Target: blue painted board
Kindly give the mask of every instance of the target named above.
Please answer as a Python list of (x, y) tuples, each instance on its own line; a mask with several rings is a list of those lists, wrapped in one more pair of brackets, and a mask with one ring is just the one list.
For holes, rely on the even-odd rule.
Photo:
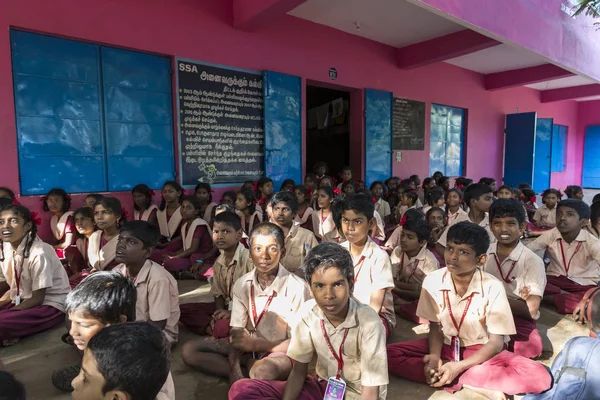
[(588, 126), (586, 129), (583, 163), (582, 178), (582, 186), (586, 188), (600, 189), (600, 152), (597, 150), (600, 149), (600, 126)]
[(301, 77), (268, 71), (264, 71), (263, 75), (265, 143), (265, 175), (273, 180), (275, 191), (279, 190), (282, 183), (287, 178), (292, 179), (298, 184), (302, 182), (302, 135), (301, 112), (302, 107), (301, 98)]
[(552, 162), (551, 172), (564, 172), (566, 167), (566, 163), (565, 158), (566, 154), (567, 132), (567, 126), (553, 124), (552, 143), (552, 153), (551, 164)]
[(533, 190), (537, 193), (541, 193), (550, 187), (551, 177), (551, 166), (553, 119), (547, 118), (537, 118), (534, 158)]
[(368, 187), (373, 181), (384, 181), (392, 175), (392, 109), (393, 93), (385, 91), (370, 89), (365, 89), (365, 141), (366, 145), (365, 152), (365, 180)]
[(521, 183), (527, 183), (531, 184), (533, 182), (534, 164), (533, 160), (535, 147), (537, 114), (534, 112), (529, 113), (511, 114), (506, 115), (506, 127), (504, 171), (504, 183), (511, 186), (516, 187)]

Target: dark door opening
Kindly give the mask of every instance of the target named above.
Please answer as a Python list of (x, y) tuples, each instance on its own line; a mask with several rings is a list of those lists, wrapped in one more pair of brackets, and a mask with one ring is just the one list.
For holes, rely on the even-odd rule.
[(314, 172), (314, 165), (320, 161), (325, 161), (329, 167), (329, 175), (338, 178), (343, 167), (350, 164), (350, 93), (342, 91), (314, 86), (307, 86), (306, 91), (307, 128), (306, 135), (306, 173)]

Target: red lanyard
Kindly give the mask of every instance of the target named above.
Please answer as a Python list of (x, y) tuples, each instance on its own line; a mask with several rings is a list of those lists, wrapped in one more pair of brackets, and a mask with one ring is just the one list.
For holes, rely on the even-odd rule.
[(514, 279), (510, 279), (510, 276), (514, 269), (516, 265), (517, 261), (513, 261), (512, 265), (507, 274), (505, 278), (501, 266), (501, 264), (496, 254), (494, 254), (495, 259), (497, 266), (498, 269), (502, 279), (507, 283), (511, 283)]
[[(228, 288), (228, 294), (230, 300), (232, 297), (232, 288), (234, 281), (234, 276), (236, 268), (237, 262), (238, 261), (234, 261), (234, 263), (232, 267), (231, 275), (230, 276), (230, 280)], [(252, 292), (253, 290), (253, 285), (251, 288)]]
[[(409, 283), (410, 279), (413, 277), (416, 272), (417, 268), (418, 270), (419, 261), (417, 260), (416, 264), (409, 276), (407, 278), (405, 282)], [(399, 275), (401, 279), (401, 273), (403, 269), (404, 265), (404, 260), (405, 252), (401, 253), (401, 261), (399, 271)]]
[(358, 267), (360, 267), (357, 273), (355, 274), (354, 279), (354, 283), (356, 283), (359, 275), (362, 270), (362, 268), (365, 258), (365, 256), (361, 256), (360, 260), (358, 262), (354, 267), (355, 270)]
[(321, 326), (322, 332), (330, 351), (338, 363), (338, 368), (336, 376), (336, 379), (340, 379), (344, 364), (342, 350), (343, 350), (343, 346), (347, 337), (349, 332), (349, 328), (345, 329), (344, 335), (340, 345), (338, 353), (336, 353), (331, 343), (326, 331), (323, 318), (321, 320)]
[(464, 310), (461, 318), (460, 323), (457, 324), (456, 320), (454, 317), (452, 310), (451, 304), (449, 300), (448, 290), (447, 290), (443, 293), (445, 293), (445, 297), (447, 308), (448, 306), (448, 311), (452, 321), (457, 331), (456, 337), (459, 337), (459, 333), (470, 306), (474, 293), (471, 294), (467, 300), (467, 303)]
[(21, 261), (21, 271), (19, 274), (17, 271), (17, 267), (16, 258), (15, 260), (16, 253), (13, 257), (15, 281), (17, 288), (17, 296), (21, 295), (20, 294), (20, 286), (21, 278), (23, 270), (23, 266), (24, 258), (22, 263)]
[(254, 330), (255, 332), (260, 322), (267, 311), (273, 299), (277, 294), (274, 290), (273, 293), (268, 299), (263, 310), (259, 316), (257, 317), (256, 305), (255, 303), (254, 288), (253, 283), (250, 288), (251, 294), (251, 306), (253, 318), (254, 326)]
[(563, 240), (561, 239), (560, 238), (559, 243), (562, 257), (564, 266), (565, 267), (566, 275), (568, 276), (569, 271), (572, 260), (576, 254), (580, 249), (583, 243), (582, 241), (578, 242), (577, 246), (568, 263), (567, 264), (563, 246)]

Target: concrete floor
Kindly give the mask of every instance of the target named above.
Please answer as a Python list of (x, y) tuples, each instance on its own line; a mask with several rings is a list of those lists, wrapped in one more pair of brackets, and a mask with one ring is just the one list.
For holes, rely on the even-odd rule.
[[(62, 393), (52, 386), (51, 377), (53, 370), (79, 361), (76, 350), (62, 343), (60, 338), (66, 329), (61, 327), (22, 340), (15, 346), (0, 349), (0, 358), (4, 363), (7, 370), (15, 374), (26, 386), (29, 400), (63, 400), (70, 399), (70, 394)], [(181, 358), (181, 344), (198, 336), (190, 332), (183, 325), (180, 329), (180, 341), (173, 351), (172, 374), (175, 381), (177, 400), (216, 400), (227, 399), (228, 386), (227, 381), (205, 375), (192, 370), (183, 364)], [(544, 338), (544, 363), (549, 365), (553, 356), (559, 352), (567, 340), (574, 336), (588, 335), (585, 328), (577, 324), (569, 317), (561, 316), (548, 307), (543, 307), (538, 327)], [(391, 376), (387, 399), (407, 398), (412, 399), (481, 399), (482, 397), (465, 389), (452, 396), (443, 391), (435, 391), (427, 386), (414, 383)], [(209, 301), (208, 285), (192, 281), (179, 281), (181, 303), (192, 302)], [(390, 343), (422, 337), (426, 335), (422, 328), (411, 323), (400, 319), (390, 339)]]

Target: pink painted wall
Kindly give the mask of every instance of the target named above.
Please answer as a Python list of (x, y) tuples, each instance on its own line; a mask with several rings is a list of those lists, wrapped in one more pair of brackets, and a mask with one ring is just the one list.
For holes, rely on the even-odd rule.
[[(554, 117), (556, 122), (570, 126), (568, 167), (566, 173), (552, 177), (561, 188), (568, 183), (579, 183), (581, 173), (577, 158), (581, 150), (573, 133), (577, 131), (577, 104), (573, 102), (540, 105), (538, 92), (524, 88), (491, 93), (484, 91), (482, 75), (443, 63), (409, 71), (402, 71), (395, 67), (394, 48), (288, 16), (277, 19), (257, 32), (238, 31), (231, 27), (232, 13), (231, 1), (221, 0), (130, 0), (126, 2), (107, 0), (84, 2), (73, 0), (21, 0), (4, 4), (0, 16), (0, 138), (3, 144), (3, 166), (0, 170), (0, 184), (18, 188), (18, 177), (9, 34), (9, 26), (66, 37), (177, 57), (182, 57), (247, 69), (262, 70), (268, 69), (301, 76), (305, 80), (329, 82), (328, 69), (334, 66), (338, 71), (338, 85), (356, 89), (369, 88), (390, 90), (395, 96), (468, 108), (468, 125), (466, 174), (476, 179), (482, 176), (501, 178), (503, 161), (503, 139), (504, 113), (513, 112), (518, 107), (520, 111), (538, 111), (541, 117)], [(429, 129), (426, 130), (426, 152), (405, 152), (402, 163), (394, 163), (394, 174), (405, 177), (413, 173), (427, 176), (429, 159)], [(36, 210), (40, 208), (39, 198), (24, 198), (22, 202)], [(117, 194), (130, 210), (129, 193)], [(79, 206), (84, 196), (75, 196), (74, 204)], [(218, 199), (223, 190), (217, 190), (215, 195)]]

